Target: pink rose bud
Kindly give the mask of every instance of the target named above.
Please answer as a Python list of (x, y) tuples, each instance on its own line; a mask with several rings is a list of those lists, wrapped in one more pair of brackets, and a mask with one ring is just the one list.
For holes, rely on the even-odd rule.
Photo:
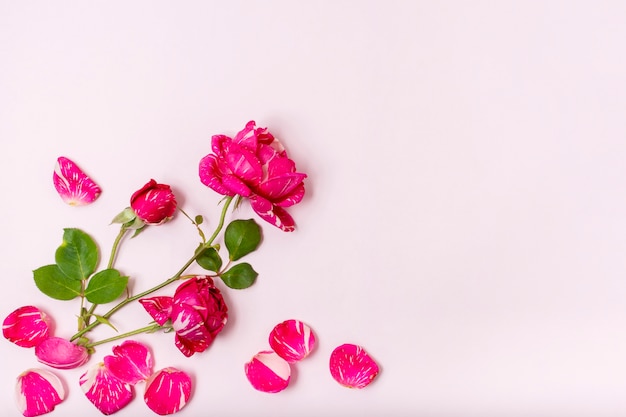
[(133, 393), (130, 384), (121, 381), (111, 374), (102, 361), (85, 372), (79, 379), (79, 383), (88, 400), (104, 415), (109, 415), (118, 411), (128, 404), (133, 399)]
[(83, 346), (77, 345), (65, 339), (58, 337), (49, 337), (35, 347), (35, 354), (39, 362), (58, 369), (72, 369), (81, 366), (88, 360), (89, 356), (87, 349)]
[(23, 306), (14, 311), (7, 316), (3, 323), (3, 337), (19, 346), (28, 348), (36, 346), (44, 340), (49, 337), (50, 327), (50, 321), (47, 315), (34, 306)]
[(288, 362), (293, 363), (304, 359), (311, 351), (315, 345), (315, 336), (309, 326), (300, 321), (291, 319), (283, 322), (275, 326), (271, 332), (269, 338), (269, 343), (271, 347), (277, 354)]
[(360, 389), (370, 384), (379, 372), (379, 368), (377, 364), (365, 351), (362, 347), (352, 344), (345, 344), (336, 348), (331, 354), (329, 367), (332, 377), (340, 384), (346, 387)]
[(247, 378), (253, 387), (257, 390), (269, 393), (276, 393), (286, 389), (290, 381), (291, 371), (289, 363), (272, 351), (261, 351), (254, 356), (249, 362), (245, 364), (244, 370)]
[(190, 398), (192, 385), (191, 378), (184, 372), (172, 367), (169, 367), (158, 371), (151, 376), (146, 382), (144, 397), (144, 401), (151, 410), (160, 415), (167, 415), (175, 413), (184, 407)]
[(59, 157), (53, 174), (53, 183), (58, 193), (64, 202), (73, 206), (79, 206), (89, 204), (96, 200), (101, 192), (101, 188), (79, 168), (74, 162), (67, 158), (63, 157)]
[(151, 225), (158, 225), (163, 223), (172, 218), (175, 212), (177, 205), (176, 199), (169, 185), (163, 184), (158, 184), (155, 180), (151, 179), (146, 185), (132, 195), (130, 202), (131, 207), (139, 219), (145, 223)]
[(153, 361), (151, 353), (148, 347), (136, 341), (128, 340), (113, 348), (113, 355), (105, 356), (104, 363), (109, 372), (118, 379), (126, 383), (133, 385), (148, 378), (152, 373)]
[(65, 391), (62, 383), (56, 375), (49, 371), (41, 369), (29, 369), (18, 376), (15, 393), (17, 406), (24, 417), (32, 417), (42, 415), (50, 412), (54, 410), (55, 406), (61, 403), (65, 396)]

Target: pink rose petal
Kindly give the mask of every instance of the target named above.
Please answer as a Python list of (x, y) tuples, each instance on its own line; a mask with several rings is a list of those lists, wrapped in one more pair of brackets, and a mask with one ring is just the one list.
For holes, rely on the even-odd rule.
[(370, 384), (379, 372), (379, 368), (375, 361), (368, 355), (362, 347), (352, 344), (343, 344), (335, 349), (331, 354), (330, 361), (330, 371), (332, 376), (337, 382), (346, 387), (360, 389)]
[(112, 414), (118, 411), (128, 404), (133, 399), (133, 393), (130, 385), (121, 381), (111, 374), (102, 361), (93, 367), (87, 370), (79, 379), (79, 383), (88, 400), (102, 413), (106, 415)]
[(192, 385), (191, 378), (184, 372), (172, 367), (168, 367), (154, 373), (146, 382), (144, 397), (145, 402), (151, 410), (160, 415), (167, 415), (175, 413), (182, 409), (186, 404), (190, 398)]
[(82, 365), (88, 360), (89, 356), (87, 349), (83, 346), (80, 346), (59, 337), (49, 337), (35, 347), (35, 354), (39, 362), (58, 369), (71, 369)]
[(72, 161), (65, 157), (58, 157), (53, 176), (53, 182), (56, 189), (63, 201), (72, 206), (77, 206), (89, 204), (96, 200), (101, 192), (100, 187), (90, 178)]
[(123, 382), (133, 385), (148, 378), (152, 373), (153, 361), (151, 353), (148, 347), (136, 341), (128, 340), (113, 348), (113, 355), (105, 356), (104, 363), (106, 367), (112, 375)]
[(173, 297), (161, 296), (155, 296), (157, 297), (143, 298), (138, 300), (139, 302), (155, 321), (158, 324), (162, 326), (169, 320), (171, 312), (173, 301)]
[(269, 343), (271, 347), (277, 354), (288, 362), (293, 363), (304, 359), (311, 351), (315, 345), (315, 336), (310, 327), (301, 321), (291, 319), (276, 325), (270, 333), (269, 339)]
[(50, 412), (54, 410), (55, 406), (62, 402), (65, 396), (65, 391), (62, 383), (56, 375), (49, 371), (41, 369), (29, 369), (21, 374), (17, 379), (15, 394), (16, 394), (16, 403), (23, 416), (30, 417), (42, 415)]
[(49, 337), (50, 327), (50, 321), (47, 315), (34, 306), (22, 306), (11, 313), (4, 319), (2, 330), (5, 338), (19, 346), (28, 348), (36, 346), (44, 340)]
[(244, 367), (247, 378), (254, 388), (260, 391), (270, 393), (276, 393), (285, 389), (289, 384), (291, 373), (291, 369), (289, 363), (272, 351), (261, 351), (254, 356)]

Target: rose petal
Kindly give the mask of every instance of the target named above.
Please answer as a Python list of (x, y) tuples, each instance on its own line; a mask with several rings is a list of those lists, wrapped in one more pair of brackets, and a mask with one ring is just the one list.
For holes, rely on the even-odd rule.
[(169, 367), (156, 372), (147, 380), (144, 395), (144, 400), (151, 410), (160, 415), (165, 415), (172, 414), (182, 409), (190, 399), (192, 382), (190, 377), (184, 372), (172, 367)]
[(173, 297), (161, 296), (156, 297), (144, 298), (138, 300), (139, 302), (155, 321), (157, 323), (162, 326), (169, 320), (173, 301)]
[(288, 385), (290, 380), (291, 370), (289, 363), (272, 351), (261, 351), (254, 356), (249, 362), (245, 364), (244, 369), (247, 377), (249, 381), (256, 390), (269, 393), (276, 393), (285, 389)]
[(18, 376), (15, 393), (17, 406), (23, 416), (30, 417), (42, 415), (50, 412), (54, 410), (55, 406), (62, 402), (65, 396), (65, 391), (62, 383), (56, 375), (49, 371), (41, 369), (29, 369)]
[(123, 382), (133, 385), (148, 378), (152, 374), (153, 360), (150, 350), (144, 345), (139, 342), (131, 340), (127, 340), (120, 345), (116, 346), (112, 349), (113, 355), (107, 355), (104, 359), (104, 364), (111, 374)]
[(293, 363), (304, 359), (311, 351), (315, 345), (315, 336), (310, 327), (301, 321), (291, 319), (276, 325), (270, 333), (269, 339), (269, 343), (271, 347), (277, 354), (288, 362)]
[(87, 370), (79, 379), (79, 383), (88, 400), (101, 412), (106, 415), (112, 414), (118, 411), (128, 404), (133, 399), (133, 393), (130, 385), (118, 379), (109, 372), (102, 361), (93, 367)]
[(56, 189), (63, 201), (70, 205), (75, 206), (85, 205), (91, 203), (97, 199), (101, 192), (100, 187), (90, 178), (72, 161), (65, 157), (58, 157), (53, 176), (53, 182)]
[(35, 347), (35, 354), (39, 362), (58, 369), (70, 369), (75, 368), (83, 364), (88, 360), (89, 356), (87, 349), (83, 346), (77, 345), (69, 341), (59, 337), (49, 337)]
[(249, 200), (252, 208), (262, 219), (286, 232), (290, 232), (295, 230), (295, 222), (289, 213), (281, 207), (276, 206), (264, 198), (254, 194)]
[(331, 354), (330, 359), (330, 371), (333, 378), (342, 385), (346, 387), (360, 389), (370, 384), (379, 372), (379, 368), (377, 364), (365, 351), (362, 347), (352, 344), (343, 344), (335, 349)]
[(19, 346), (28, 348), (36, 346), (44, 340), (49, 337), (50, 328), (48, 316), (36, 307), (32, 306), (22, 306), (11, 313), (4, 319), (2, 330), (5, 338)]

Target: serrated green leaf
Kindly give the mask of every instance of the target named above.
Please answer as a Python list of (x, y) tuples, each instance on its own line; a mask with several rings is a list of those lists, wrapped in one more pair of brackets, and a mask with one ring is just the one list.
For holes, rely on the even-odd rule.
[(229, 258), (231, 261), (235, 261), (257, 249), (260, 243), (261, 237), (261, 229), (253, 219), (246, 220), (235, 220), (230, 223), (225, 230), (224, 241), (229, 253)]
[(71, 300), (80, 295), (82, 288), (82, 284), (80, 280), (76, 280), (65, 275), (57, 265), (48, 265), (39, 268), (33, 271), (34, 279), (37, 288), (46, 295), (57, 300)]
[(55, 255), (56, 264), (67, 277), (77, 280), (87, 279), (95, 270), (98, 260), (99, 255), (97, 246), (91, 237), (81, 230), (73, 228), (66, 228), (64, 231), (62, 244), (57, 249)]
[(222, 265), (222, 260), (219, 254), (215, 248), (211, 247), (203, 250), (201, 254), (196, 258), (196, 262), (203, 268), (207, 270), (216, 272), (219, 271)]
[(85, 291), (85, 296), (88, 301), (95, 304), (104, 304), (115, 300), (122, 294), (128, 282), (128, 277), (122, 275), (115, 269), (106, 269), (97, 273), (91, 277)]
[(244, 289), (250, 287), (254, 283), (258, 274), (249, 263), (242, 263), (235, 265), (221, 275), (222, 279), (227, 286), (234, 289)]

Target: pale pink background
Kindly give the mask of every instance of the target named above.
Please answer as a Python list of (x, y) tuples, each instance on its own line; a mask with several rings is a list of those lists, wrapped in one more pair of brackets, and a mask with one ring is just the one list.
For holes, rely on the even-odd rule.
[[(309, 177), (306, 200), (291, 211), (300, 228), (290, 235), (264, 225), (265, 242), (249, 260), (261, 274), (254, 287), (244, 291), (224, 290), (231, 309), (231, 323), (209, 351), (187, 360), (174, 348), (171, 334), (139, 337), (152, 346), (158, 367), (177, 366), (194, 374), (194, 397), (179, 416), (280, 416), (595, 417), (626, 416), (626, 51), (626, 2), (620, 1), (229, 1), (0, 1), (0, 139), (2, 259), (1, 317), (23, 304), (36, 304), (55, 316), (57, 335), (73, 334), (78, 305), (48, 299), (35, 290), (31, 270), (51, 262), (65, 227), (80, 227), (96, 238), (106, 256), (118, 228), (107, 223), (128, 204), (129, 195), (151, 178), (173, 185), (186, 212), (206, 215), (210, 226), (217, 221), (219, 197), (198, 182), (197, 163), (208, 151), (211, 134), (235, 134), (250, 118), (271, 129)], [(267, 334), (277, 322), (296, 317), (312, 325), (320, 343), (313, 355), (297, 366), (292, 387), (272, 396), (254, 391), (243, 375), (243, 363), (267, 345)], [(196, 246), (195, 229), (180, 215), (173, 222), (126, 243), (117, 266), (134, 279), (137, 291), (174, 273)], [(361, 343), (383, 367), (378, 380), (363, 391), (348, 390), (333, 382), (326, 366), (332, 348), (344, 342)], [(64, 205), (53, 190), (51, 176), (56, 158), (62, 154), (73, 159), (104, 188), (94, 205), (77, 209)], [(0, 416), (19, 416), (13, 403), (13, 379), (26, 368), (39, 366), (32, 352), (0, 339)], [(77, 387), (82, 369), (60, 372), (71, 394), (52, 416), (99, 415)], [(114, 318), (121, 331), (147, 324), (143, 310), (130, 307)], [(117, 416), (154, 416), (139, 398)], [(109, 352), (110, 345), (99, 349), (90, 365)], [(245, 219), (254, 215), (246, 205), (236, 215)]]

